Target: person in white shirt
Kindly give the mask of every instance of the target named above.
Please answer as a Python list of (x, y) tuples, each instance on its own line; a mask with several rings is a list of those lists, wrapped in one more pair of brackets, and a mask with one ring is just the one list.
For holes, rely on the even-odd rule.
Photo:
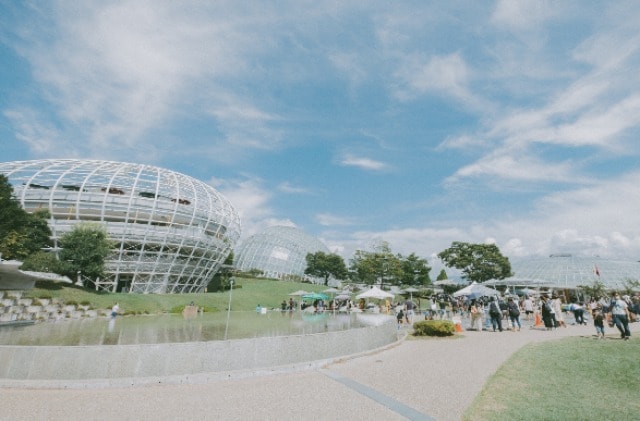
[(527, 295), (526, 294), (525, 298), (522, 303), (522, 308), (525, 313), (525, 320), (529, 321), (530, 317), (534, 312), (534, 307), (533, 300)]
[(631, 335), (629, 327), (629, 312), (627, 303), (620, 297), (619, 293), (615, 292), (614, 298), (611, 302), (610, 308), (612, 313), (613, 320), (616, 326), (621, 333), (621, 338), (628, 341)]

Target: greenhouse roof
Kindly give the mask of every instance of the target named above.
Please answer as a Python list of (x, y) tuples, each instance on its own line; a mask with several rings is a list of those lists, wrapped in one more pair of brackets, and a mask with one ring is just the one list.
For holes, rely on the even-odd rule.
[[(553, 254), (547, 257), (523, 259), (512, 261), (512, 271), (515, 278), (524, 280), (522, 284), (526, 284), (526, 280), (542, 281), (540, 286), (560, 288), (576, 288), (582, 285), (592, 285), (597, 281), (603, 283), (605, 287), (615, 289), (625, 287), (626, 282), (631, 280), (636, 281), (640, 279), (640, 262), (634, 261), (617, 260), (601, 258), (597, 256), (587, 257), (568, 254)], [(511, 278), (506, 278), (507, 283)]]

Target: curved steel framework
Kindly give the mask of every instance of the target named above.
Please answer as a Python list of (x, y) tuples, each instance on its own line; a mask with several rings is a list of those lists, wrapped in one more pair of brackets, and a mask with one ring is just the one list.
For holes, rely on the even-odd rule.
[(202, 291), (227, 257), (240, 236), (240, 220), (238, 214), (229, 201), (209, 185), (185, 175), (153, 166), (119, 162), (63, 159), (0, 163), (0, 172), (7, 176), (22, 207), (30, 212), (40, 209), (48, 209), (51, 216), (49, 224), (53, 234), (54, 252), (58, 251), (58, 240), (65, 233), (69, 232), (75, 224), (86, 221), (96, 222), (104, 226), (110, 238), (116, 245), (106, 262), (107, 278), (97, 281), (97, 288), (112, 291), (125, 291), (139, 293), (181, 293)]
[(288, 275), (292, 275), (304, 277), (304, 272), (306, 268), (306, 254), (321, 251), (329, 253), (328, 248), (320, 241), (297, 228), (285, 226), (273, 226), (258, 234), (249, 237), (238, 246), (235, 258), (235, 268), (245, 271), (256, 269), (261, 270), (266, 277), (282, 279)]
[(536, 258), (517, 260), (512, 261), (512, 270), (516, 278), (527, 280), (540, 280), (545, 281), (540, 286), (560, 288), (576, 288), (581, 285), (592, 285), (597, 281), (602, 282), (606, 288), (615, 289), (623, 288), (628, 280), (640, 280), (640, 262), (604, 259), (599, 257), (584, 257), (567, 254), (557, 254), (544, 258)]

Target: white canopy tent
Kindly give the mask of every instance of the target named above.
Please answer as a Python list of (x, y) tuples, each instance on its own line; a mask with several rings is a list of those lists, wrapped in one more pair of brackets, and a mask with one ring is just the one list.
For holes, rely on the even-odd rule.
[(378, 287), (374, 285), (373, 287), (366, 291), (356, 296), (357, 299), (366, 298), (382, 299), (389, 298), (393, 298), (394, 294), (382, 290)]
[(482, 284), (478, 284), (477, 282), (473, 282), (473, 283), (457, 291), (453, 295), (454, 297), (465, 296), (472, 298), (476, 298), (486, 296), (494, 296), (500, 294), (497, 290), (487, 287)]

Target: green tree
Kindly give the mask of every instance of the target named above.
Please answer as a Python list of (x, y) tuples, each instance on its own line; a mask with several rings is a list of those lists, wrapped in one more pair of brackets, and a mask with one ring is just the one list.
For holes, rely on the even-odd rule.
[(44, 251), (39, 251), (30, 255), (24, 260), (23, 265), (19, 268), (22, 270), (52, 273), (61, 274), (65, 274), (69, 272), (69, 269), (64, 262), (59, 260), (53, 253)]
[(597, 300), (604, 298), (608, 296), (605, 285), (603, 282), (595, 280), (592, 285), (578, 285), (578, 288), (586, 295)]
[(475, 244), (460, 242), (453, 242), (450, 248), (446, 249), (437, 255), (444, 262), (447, 267), (453, 267), (459, 269), (463, 274), (463, 278), (471, 282), (483, 282), (492, 279), (502, 279), (512, 276), (511, 266), (508, 258), (503, 255), (495, 244)]
[(0, 252), (4, 259), (10, 259), (25, 260), (29, 255), (52, 245), (51, 232), (47, 223), (48, 211), (38, 211), (31, 214), (25, 211), (14, 197), (13, 188), (5, 175), (0, 175)]
[(381, 287), (385, 284), (399, 285), (403, 284), (408, 285), (425, 285), (431, 282), (429, 275), (431, 269), (428, 265), (427, 260), (419, 257), (413, 253), (404, 258), (401, 254), (393, 255), (390, 245), (386, 242), (382, 242), (371, 252), (361, 250), (357, 250), (353, 258), (350, 263), (350, 271), (354, 281), (360, 282), (371, 285), (380, 282)]
[(430, 274), (431, 267), (428, 266), (428, 262), (426, 259), (418, 257), (415, 253), (412, 253), (404, 258), (401, 254), (397, 256), (401, 263), (402, 272), (400, 280), (400, 283), (404, 285), (426, 285), (431, 284)]
[(332, 276), (337, 279), (345, 279), (348, 273), (345, 263), (341, 256), (333, 253), (328, 254), (321, 251), (314, 253), (308, 253), (306, 256), (306, 261), (307, 265), (304, 274), (324, 279), (324, 284), (328, 285), (329, 278)]
[(63, 235), (60, 239), (60, 245), (62, 249), (59, 254), (60, 260), (66, 263), (67, 271), (66, 275), (74, 279), (77, 272), (81, 272), (85, 276), (94, 280), (99, 277), (104, 277), (105, 273), (105, 261), (111, 251), (112, 245), (108, 238), (106, 230), (100, 225), (89, 223), (81, 223), (74, 226), (71, 231)]
[(436, 281), (448, 280), (448, 276), (445, 270), (446, 269), (441, 269), (440, 273), (439, 274), (436, 279)]
[(228, 290), (229, 288), (229, 281), (233, 273), (233, 269), (234, 255), (233, 250), (226, 259), (223, 264), (220, 268), (213, 276), (211, 280), (207, 286), (207, 292), (214, 292)]
[(387, 242), (383, 242), (377, 246), (373, 252), (361, 250), (357, 250), (353, 258), (350, 263), (350, 269), (354, 281), (361, 282), (370, 285), (380, 283), (381, 287), (386, 283), (395, 284), (397, 280), (402, 273), (402, 265), (400, 260), (391, 252), (391, 248)]

